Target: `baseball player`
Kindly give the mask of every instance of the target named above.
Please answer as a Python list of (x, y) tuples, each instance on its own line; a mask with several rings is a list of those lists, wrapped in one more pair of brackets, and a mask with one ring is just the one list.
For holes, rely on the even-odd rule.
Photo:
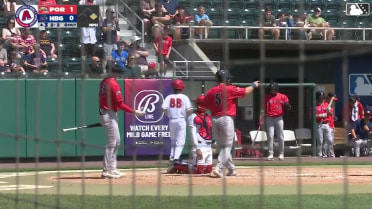
[(324, 101), (325, 99), (325, 95), (324, 91), (317, 91), (316, 94), (316, 105), (315, 109), (317, 126), (317, 156), (320, 157), (327, 157), (327, 153), (326, 148), (333, 145), (331, 133), (331, 129), (329, 125), (329, 117), (331, 109), (332, 108), (328, 107), (328, 103)]
[(212, 121), (211, 116), (207, 113), (203, 103), (205, 96), (201, 95), (196, 98), (196, 104), (197, 108), (187, 119), (192, 147), (192, 151), (193, 163), (190, 164), (185, 162), (175, 162), (172, 167), (168, 168), (168, 173), (184, 173), (203, 174), (212, 173), (212, 165), (213, 155), (211, 146), (213, 141), (212, 130)]
[(117, 170), (117, 155), (120, 143), (120, 135), (119, 131), (118, 122), (117, 111), (120, 110), (126, 112), (135, 114), (137, 116), (143, 116), (145, 113), (139, 110), (134, 110), (130, 107), (124, 104), (121, 91), (121, 87), (113, 76), (108, 76), (101, 81), (99, 89), (99, 105), (100, 121), (105, 130), (106, 135), (107, 139), (107, 144), (105, 149), (105, 153), (104, 157), (103, 166), (102, 178), (119, 178), (125, 175)]
[(169, 124), (171, 143), (171, 149), (170, 158), (170, 162), (179, 161), (185, 144), (186, 132), (186, 118), (192, 113), (193, 109), (189, 97), (182, 93), (185, 87), (183, 80), (177, 79), (172, 82), (172, 86), (174, 93), (167, 96), (164, 101), (162, 105), (162, 109), (169, 119)]
[(360, 157), (360, 148), (363, 147), (369, 147), (371, 143), (369, 139), (369, 137), (372, 133), (372, 124), (370, 121), (371, 117), (371, 113), (368, 109), (367, 111), (366, 109), (365, 114), (363, 119), (359, 119), (355, 121), (351, 130), (352, 137), (350, 144), (354, 147), (355, 151), (355, 157)]
[(220, 146), (220, 152), (218, 158), (218, 162), (213, 171), (216, 176), (220, 178), (224, 177), (223, 169), (227, 168), (228, 170), (227, 176), (233, 176), (237, 175), (232, 158), (231, 151), (234, 140), (234, 118), (236, 115), (236, 104), (237, 98), (241, 98), (248, 94), (252, 93), (254, 89), (260, 85), (258, 81), (253, 82), (253, 85), (245, 88), (238, 87), (230, 84), (232, 77), (229, 70), (225, 69), (217, 71), (216, 76), (218, 84), (210, 89), (206, 94), (204, 104), (211, 112), (213, 133), (217, 139)]
[[(326, 147), (326, 156), (329, 157), (333, 158), (335, 157), (333, 145), (334, 141), (335, 126), (334, 123), (334, 109), (331, 107), (329, 110), (328, 118), (330, 130), (331, 132), (331, 137), (330, 142), (333, 144), (329, 144), (332, 146)], [(330, 103), (332, 97), (334, 97), (333, 101), (337, 101), (338, 99), (334, 93), (330, 92), (328, 94), (327, 92), (326, 101), (328, 103)]]
[(269, 155), (267, 159), (270, 161), (274, 159), (273, 143), (274, 139), (274, 130), (279, 141), (278, 145), (279, 147), (279, 160), (284, 160), (284, 141), (283, 126), (284, 128), (283, 116), (285, 113), (285, 111), (289, 111), (291, 108), (288, 97), (284, 94), (278, 92), (279, 88), (277, 82), (271, 82), (269, 86), (271, 92), (265, 96), (266, 127), (269, 146)]

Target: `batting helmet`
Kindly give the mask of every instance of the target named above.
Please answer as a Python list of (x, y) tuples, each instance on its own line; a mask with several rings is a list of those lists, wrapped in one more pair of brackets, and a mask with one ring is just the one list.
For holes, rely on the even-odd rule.
[(277, 83), (273, 81), (271, 81), (269, 85), (269, 87), (271, 94), (276, 94), (278, 91), (279, 87)]
[(229, 70), (227, 69), (222, 69), (220, 70), (216, 73), (216, 77), (218, 82), (226, 83), (230, 83), (232, 78), (232, 76)]
[(198, 106), (199, 105), (203, 105), (203, 104), (205, 97), (203, 94), (201, 95), (199, 95), (196, 99), (196, 105)]
[(175, 90), (184, 90), (185, 86), (183, 81), (181, 79), (177, 79), (173, 81), (172, 84), (172, 88)]
[(323, 102), (325, 98), (325, 94), (324, 91), (317, 91), (316, 94), (316, 101), (319, 102)]
[(196, 99), (197, 112), (202, 113), (203, 113), (207, 110), (206, 109), (203, 104), (204, 104), (204, 101), (205, 97), (202, 93), (202, 95), (199, 95)]

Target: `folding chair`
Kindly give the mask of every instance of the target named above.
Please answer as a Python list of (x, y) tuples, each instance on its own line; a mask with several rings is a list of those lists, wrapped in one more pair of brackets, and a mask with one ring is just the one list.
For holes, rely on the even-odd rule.
[[(295, 134), (296, 138), (298, 141), (300, 146), (303, 147), (311, 147), (312, 145), (311, 140), (312, 142), (311, 129), (307, 128), (297, 128), (299, 129), (295, 129)], [(306, 142), (308, 143), (305, 143)]]
[(242, 149), (241, 139), (238, 138), (238, 136), (237, 131), (239, 130), (235, 130), (234, 137), (234, 145), (235, 157), (242, 157), (242, 153), (243, 147)]
[(267, 141), (267, 135), (265, 131), (257, 130), (253, 130), (249, 132), (249, 136), (250, 136), (252, 142), (250, 150), (252, 155), (255, 157), (263, 157), (263, 153), (260, 151), (267, 150), (268, 148), (266, 143)]
[[(285, 147), (286, 147), (290, 149), (297, 149), (301, 147), (297, 144), (297, 138), (296, 140), (295, 132), (292, 130), (283, 130), (284, 139)], [(287, 146), (285, 145), (288, 144)]]

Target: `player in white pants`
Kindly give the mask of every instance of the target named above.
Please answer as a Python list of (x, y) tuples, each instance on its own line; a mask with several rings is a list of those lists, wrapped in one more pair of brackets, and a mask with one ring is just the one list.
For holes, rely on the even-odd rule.
[(184, 173), (203, 174), (212, 173), (213, 164), (212, 166), (213, 156), (212, 149), (211, 147), (213, 139), (212, 130), (212, 122), (211, 117), (203, 106), (204, 95), (197, 96), (196, 103), (197, 108), (187, 119), (188, 125), (192, 147), (192, 151), (193, 163), (176, 162), (168, 169), (167, 173)]
[(171, 152), (169, 157), (170, 161), (179, 161), (185, 144), (186, 132), (186, 119), (192, 112), (193, 108), (191, 104), (190, 99), (184, 94), (182, 92), (185, 87), (183, 80), (177, 79), (172, 82), (172, 86), (174, 93), (167, 96), (164, 101), (162, 105), (162, 109), (169, 119), (169, 125), (171, 141)]
[(130, 113), (132, 113), (138, 116), (143, 116), (145, 113), (139, 110), (134, 110), (128, 106), (124, 104), (121, 92), (121, 88), (114, 76), (109, 76), (104, 78), (100, 84), (99, 95), (99, 107), (100, 121), (102, 125), (105, 130), (107, 140), (107, 144), (105, 150), (103, 166), (102, 178), (121, 178), (124, 174), (117, 170), (117, 154), (119, 149), (120, 143), (120, 134), (119, 130), (118, 123), (117, 111), (121, 110)]
[(360, 149), (361, 147), (365, 147), (370, 148), (371, 146), (371, 142), (368, 137), (372, 134), (372, 123), (370, 122), (371, 116), (371, 112), (367, 110), (368, 111), (365, 111), (364, 117), (363, 119), (359, 119), (355, 121), (351, 130), (352, 137), (350, 144), (354, 147), (355, 151), (355, 157), (360, 157)]

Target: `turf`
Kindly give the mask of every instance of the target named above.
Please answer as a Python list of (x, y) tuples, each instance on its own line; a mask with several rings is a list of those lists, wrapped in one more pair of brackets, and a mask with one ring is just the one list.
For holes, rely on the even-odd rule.
[(26, 209), (37, 208), (41, 209), (58, 208), (64, 208), (79, 209), (83, 208), (94, 209), (124, 209), (128, 208), (147, 209), (157, 208), (166, 209), (181, 209), (185, 208), (204, 209), (210, 208), (217, 209), (221, 208), (226, 209), (257, 209), (261, 208), (270, 209), (301, 209), (299, 208), (309, 209), (370, 209), (372, 202), (372, 194), (359, 194), (355, 195), (304, 195), (300, 196), (286, 195), (250, 196), (199, 196), (195, 197), (163, 196), (159, 197), (149, 196), (126, 197), (122, 196), (94, 196), (62, 195), (58, 196), (54, 195), (38, 195), (36, 200), (34, 195), (20, 195), (17, 202), (15, 195), (0, 195), (0, 208), (19, 208)]

